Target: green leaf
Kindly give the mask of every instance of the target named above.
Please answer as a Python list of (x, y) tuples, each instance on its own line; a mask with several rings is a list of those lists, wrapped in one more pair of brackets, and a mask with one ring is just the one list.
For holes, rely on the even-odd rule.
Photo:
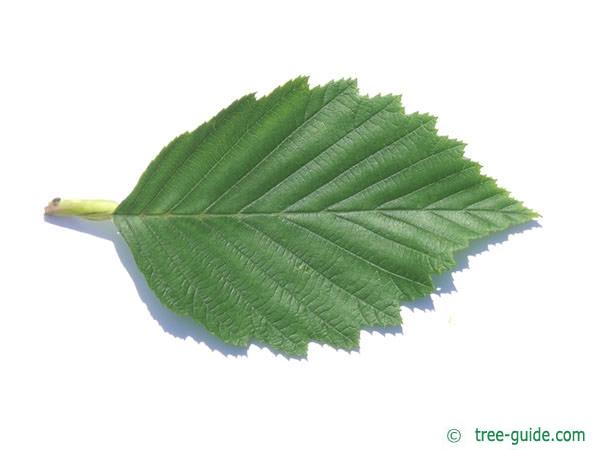
[(397, 96), (360, 96), (354, 80), (341, 80), (310, 89), (306, 77), (290, 81), (263, 98), (246, 95), (191, 133), (184, 133), (169, 144), (149, 166), (130, 195), (116, 209), (113, 220), (133, 252), (134, 258), (158, 298), (175, 313), (190, 316), (228, 343), (244, 346), (255, 340), (292, 355), (305, 355), (310, 340), (345, 349), (357, 348), (361, 327), (399, 325), (399, 304), (434, 292), (431, 276), (454, 267), (453, 253), (467, 246), (469, 241), (532, 219), (536, 214), (515, 200), (492, 179), (481, 174), (479, 165), (463, 157), (463, 143), (436, 134), (434, 116), (405, 113)]

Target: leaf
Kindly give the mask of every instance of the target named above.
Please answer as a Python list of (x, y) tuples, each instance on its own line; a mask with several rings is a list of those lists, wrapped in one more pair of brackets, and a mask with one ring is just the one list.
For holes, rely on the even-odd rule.
[(173, 140), (149, 166), (130, 195), (117, 207), (113, 218), (152, 290), (167, 307), (180, 314), (190, 316), (228, 343), (244, 346), (255, 340), (292, 355), (305, 355), (310, 340), (345, 349), (357, 348), (361, 327), (399, 325), (399, 303), (424, 296), (434, 291), (431, 276), (454, 267), (453, 253), (467, 246), (469, 241), (532, 219), (536, 214), (515, 200), (492, 179), (481, 174), (479, 165), (463, 157), (464, 143), (436, 135), (435, 118), (425, 114), (405, 114), (397, 96), (360, 96), (354, 80), (341, 80), (310, 89), (306, 78), (297, 78), (257, 100), (252, 94), (241, 98), (202, 126)]

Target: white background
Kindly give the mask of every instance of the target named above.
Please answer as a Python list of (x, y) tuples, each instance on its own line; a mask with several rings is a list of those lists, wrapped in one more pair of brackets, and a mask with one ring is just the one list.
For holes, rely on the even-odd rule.
[[(378, 2), (320, 2), (163, 2), (0, 2), (0, 177), (2, 202), (0, 246), (0, 449), (255, 449), (379, 449), (512, 448), (510, 443), (476, 444), (474, 427), (509, 430), (536, 427), (586, 430), (586, 444), (541, 445), (534, 448), (589, 449), (600, 447), (598, 236), (599, 15), (591, 2)], [(349, 353), (312, 344), (306, 360), (289, 360), (262, 347), (235, 350), (162, 308), (149, 291), (111, 224), (94, 227), (68, 220), (60, 226), (43, 221), (42, 208), (52, 196), (124, 199), (150, 160), (173, 137), (200, 124), (239, 96), (256, 90), (261, 95), (298, 74), (309, 74), (314, 85), (338, 77), (357, 77), (362, 93), (401, 93), (407, 110), (437, 114), (440, 132), (468, 142), (467, 153), (527, 205), (543, 214), (540, 224), (509, 236), (496, 236), (488, 252), (481, 242), (460, 258), (462, 270), (440, 280), (443, 293), (402, 308), (404, 324), (400, 333), (362, 332), (360, 350)], [(464, 432), (461, 443), (448, 444), (445, 432), (454, 426)]]

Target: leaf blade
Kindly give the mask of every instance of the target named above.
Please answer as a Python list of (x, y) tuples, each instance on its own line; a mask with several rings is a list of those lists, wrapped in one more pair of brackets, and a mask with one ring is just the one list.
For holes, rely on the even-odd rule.
[(435, 118), (424, 114), (405, 114), (397, 96), (360, 97), (354, 80), (340, 80), (310, 89), (305, 77), (289, 81), (262, 99), (244, 96), (208, 122), (172, 141), (152, 162), (130, 195), (118, 207), (113, 218), (152, 289), (166, 306), (181, 314), (189, 315), (230, 344), (246, 345), (254, 339), (290, 354), (304, 355), (311, 340), (346, 349), (356, 348), (361, 327), (400, 325), (399, 302), (414, 299), (434, 291), (431, 275), (448, 270), (455, 264), (453, 253), (467, 245), (468, 241), (534, 218), (536, 214), (511, 197), (490, 178), (481, 174), (479, 165), (463, 157), (464, 143), (436, 135)]

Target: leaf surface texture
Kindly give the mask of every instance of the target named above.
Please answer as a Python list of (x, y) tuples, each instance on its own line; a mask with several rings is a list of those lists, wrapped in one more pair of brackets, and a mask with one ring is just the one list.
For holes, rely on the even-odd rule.
[(193, 131), (175, 138), (152, 162), (131, 194), (115, 210), (114, 220), (151, 288), (165, 305), (179, 314), (190, 316), (228, 343), (244, 346), (255, 340), (291, 355), (306, 355), (308, 342), (317, 341), (348, 350), (358, 346), (361, 327), (400, 325), (399, 302), (422, 297), (434, 291), (431, 275), (451, 269), (455, 263), (452, 253), (467, 246), (469, 241), (532, 219), (536, 214), (511, 197), (490, 178), (481, 174), (479, 165), (463, 156), (464, 143), (437, 135), (434, 116), (405, 113), (397, 96), (360, 96), (354, 80), (340, 80), (310, 89), (306, 78), (296, 78), (258, 100), (252, 95), (245, 96)]

